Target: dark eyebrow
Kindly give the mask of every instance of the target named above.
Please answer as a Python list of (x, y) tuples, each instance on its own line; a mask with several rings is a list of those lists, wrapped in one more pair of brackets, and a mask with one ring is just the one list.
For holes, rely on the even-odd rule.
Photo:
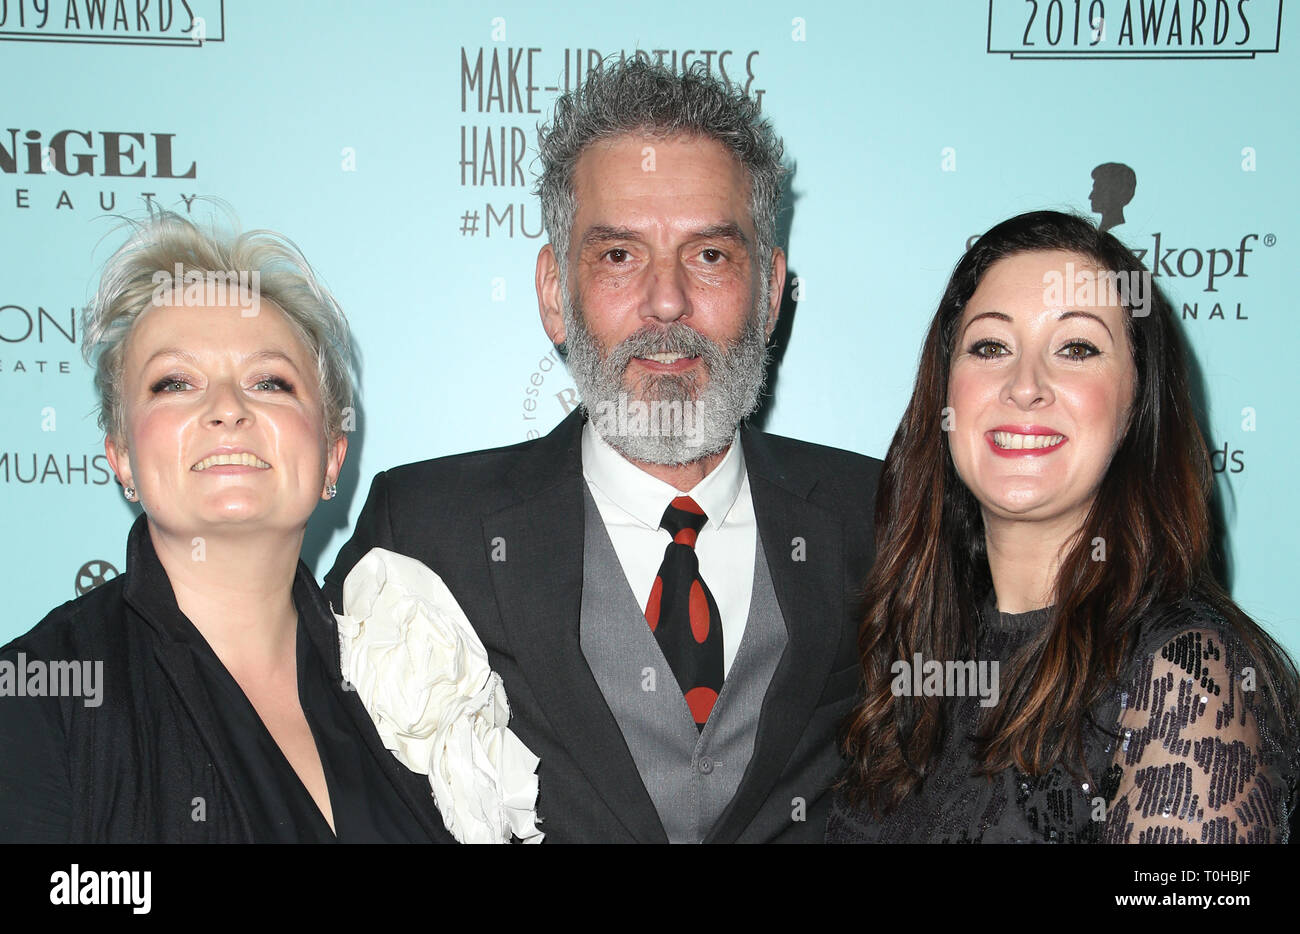
[(1007, 314), (996, 311), (987, 311), (974, 316), (966, 325), (962, 330), (962, 336), (977, 321), (985, 317), (994, 318), (1010, 323), (1012, 319)]
[(701, 239), (718, 239), (735, 241), (748, 248), (751, 243), (739, 226), (732, 222), (724, 222), (707, 226), (695, 233), (695, 237)]
[(595, 225), (587, 230), (582, 239), (584, 245), (588, 244), (597, 245), (604, 243), (618, 241), (633, 241), (640, 242), (642, 238), (637, 232), (629, 228), (606, 225)]
[(1090, 318), (1097, 321), (1106, 331), (1113, 341), (1114, 337), (1105, 321), (1101, 319), (1098, 315), (1088, 312), (1077, 310), (1069, 310), (1064, 312), (1058, 317), (1058, 321), (1073, 317), (1083, 317)]
[[(1083, 317), (1090, 318), (1098, 322), (1107, 332), (1110, 337), (1114, 339), (1107, 324), (1100, 317), (1093, 313), (1079, 310), (1068, 310), (1061, 313), (1056, 320), (1061, 321), (1073, 317)], [(962, 330), (963, 335), (974, 323), (982, 318), (991, 317), (1010, 323), (1012, 319), (1009, 315), (996, 311), (987, 311), (973, 317)]]
[[(587, 230), (582, 239), (583, 244), (597, 245), (610, 242), (621, 241), (641, 242), (643, 238), (638, 232), (629, 228), (606, 225), (595, 225)], [(749, 239), (738, 225), (732, 222), (723, 222), (709, 225), (692, 233), (692, 238), (697, 239), (729, 240), (741, 244), (747, 248), (751, 245)]]

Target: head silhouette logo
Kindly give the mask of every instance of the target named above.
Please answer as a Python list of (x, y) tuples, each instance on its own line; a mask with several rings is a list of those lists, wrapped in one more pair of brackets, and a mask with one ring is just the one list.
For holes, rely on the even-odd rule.
[(1133, 169), (1121, 163), (1104, 163), (1094, 168), (1091, 174), (1093, 186), (1090, 196), (1090, 205), (1093, 212), (1102, 215), (1098, 228), (1102, 231), (1107, 231), (1124, 223), (1125, 219), (1123, 209), (1133, 198), (1136, 190), (1136, 175)]

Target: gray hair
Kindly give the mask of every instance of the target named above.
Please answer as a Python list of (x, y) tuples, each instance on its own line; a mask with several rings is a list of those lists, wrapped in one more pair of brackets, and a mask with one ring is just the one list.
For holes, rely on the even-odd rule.
[(82, 353), (95, 370), (94, 383), (99, 396), (98, 426), (117, 441), (124, 439), (125, 415), (121, 389), (127, 340), (141, 313), (157, 301), (161, 281), (172, 281), (174, 270), (182, 276), (219, 277), (242, 273), (255, 284), (257, 301), (270, 300), (283, 311), (293, 331), (315, 357), (327, 435), (332, 440), (344, 434), (344, 420), (353, 403), (353, 352), (347, 322), (337, 302), (319, 280), (296, 244), (269, 229), (227, 234), (205, 231), (175, 212), (153, 208), (146, 219), (126, 221), (131, 232), (127, 241), (106, 262), (95, 297), (83, 313)]
[(663, 66), (634, 57), (590, 71), (584, 84), (558, 97), (551, 124), (539, 127), (539, 155), (543, 167), (535, 192), (540, 198), (544, 225), (557, 259), (562, 287), (567, 291), (567, 263), (576, 205), (573, 176), (579, 158), (590, 143), (641, 132), (654, 137), (697, 136), (716, 140), (738, 159), (748, 175), (750, 215), (756, 230), (760, 280), (767, 282), (766, 267), (776, 243), (776, 218), (785, 169), (782, 163), (783, 145), (753, 99), (710, 75), (702, 61), (680, 75)]

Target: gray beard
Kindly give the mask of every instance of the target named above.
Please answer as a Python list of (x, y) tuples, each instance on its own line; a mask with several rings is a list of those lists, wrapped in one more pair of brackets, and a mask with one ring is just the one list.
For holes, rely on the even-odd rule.
[[(586, 326), (581, 307), (565, 293), (566, 361), (593, 426), (603, 439), (627, 459), (660, 465), (682, 466), (722, 452), (733, 441), (738, 425), (757, 408), (768, 358), (764, 325), (767, 300), (763, 294), (736, 341), (718, 345), (683, 323), (674, 322), (663, 328), (645, 326), (606, 352)], [(708, 377), (701, 387), (695, 374), (644, 375), (633, 385), (625, 385), (625, 374), (631, 359), (657, 353), (673, 353), (700, 357)]]

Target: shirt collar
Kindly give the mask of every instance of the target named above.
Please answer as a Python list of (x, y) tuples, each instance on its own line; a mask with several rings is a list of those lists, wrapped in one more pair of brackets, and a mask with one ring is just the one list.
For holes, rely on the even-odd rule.
[(738, 430), (723, 460), (689, 492), (681, 491), (649, 474), (626, 459), (603, 439), (589, 419), (583, 429), (581, 450), (584, 478), (641, 525), (658, 530), (665, 509), (676, 496), (689, 495), (708, 516), (707, 525), (716, 530), (722, 525), (741, 492), (745, 475), (745, 461)]
[[(143, 512), (137, 516), (128, 535), (126, 571), (124, 575), (123, 598), (147, 624), (172, 641), (207, 644), (203, 636), (180, 609), (170, 580), (158, 556), (149, 531), (147, 516)], [(328, 663), (339, 666), (340, 649), (334, 617), (311, 572), (300, 558), (297, 567), (292, 592), (293, 600), (301, 619), (306, 616), (309, 634)]]

